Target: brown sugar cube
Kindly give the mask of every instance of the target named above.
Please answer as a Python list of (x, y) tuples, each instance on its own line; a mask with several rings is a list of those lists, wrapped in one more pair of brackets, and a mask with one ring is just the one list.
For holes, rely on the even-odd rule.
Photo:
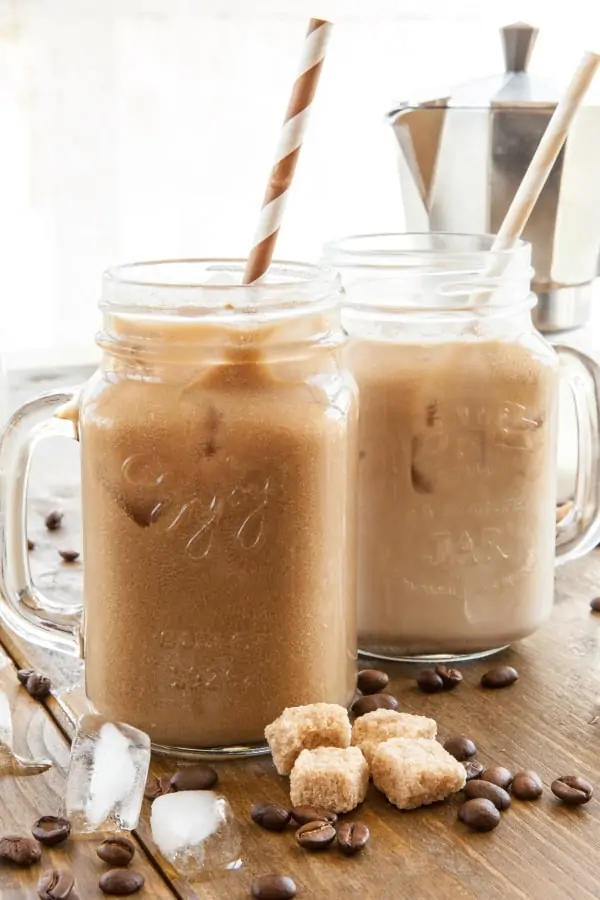
[(369, 769), (362, 753), (356, 746), (342, 749), (328, 747), (302, 751), (295, 763), (290, 778), (290, 790), (291, 802), (294, 807), (303, 806), (320, 807), (332, 812), (341, 813), (348, 812), (356, 808), (365, 798), (369, 782)]
[(354, 723), (352, 730), (352, 744), (360, 748), (371, 768), (374, 755), (379, 744), (393, 738), (423, 738), (432, 739), (436, 737), (437, 731), (437, 723), (431, 718), (403, 713), (388, 709), (379, 709), (359, 717)]
[(289, 775), (297, 758), (303, 750), (321, 747), (349, 748), (351, 739), (351, 727), (347, 711), (344, 707), (334, 704), (316, 703), (311, 705), (286, 708), (280, 716), (265, 729), (265, 736), (270, 748), (277, 772), (281, 775)]
[(380, 744), (374, 755), (371, 772), (375, 786), (384, 793), (388, 800), (401, 809), (411, 809), (439, 801), (462, 789), (466, 782), (465, 767), (446, 751), (439, 742), (429, 739), (415, 739), (395, 738)]

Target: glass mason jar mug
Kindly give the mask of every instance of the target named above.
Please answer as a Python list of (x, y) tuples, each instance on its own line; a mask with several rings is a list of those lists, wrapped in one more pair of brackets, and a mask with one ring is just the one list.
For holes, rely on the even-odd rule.
[[(530, 290), (530, 246), (524, 242), (506, 251), (492, 252), (492, 236), (440, 234), (402, 234), (353, 237), (325, 246), (324, 261), (342, 273), (346, 361), (358, 384), (360, 405), (358, 628), (360, 650), (365, 656), (412, 660), (452, 659), (487, 655), (532, 633), (548, 618), (552, 607), (554, 565), (589, 551), (600, 539), (599, 518), (598, 366), (583, 354), (565, 347), (551, 348), (533, 327), (530, 312), (535, 299)], [(578, 419), (579, 463), (575, 503), (559, 517), (556, 506), (557, 400), (560, 373), (566, 378), (575, 399)]]
[[(133, 264), (106, 272), (101, 306), (105, 325), (97, 340), (103, 351), (102, 367), (80, 391), (49, 394), (24, 406), (12, 419), (1, 444), (0, 465), (5, 470), (7, 519), (4, 536), (2, 620), (21, 635), (47, 647), (84, 655), (86, 695), (101, 715), (139, 727), (162, 749), (238, 754), (264, 751), (264, 727), (288, 706), (324, 701), (348, 705), (355, 687), (356, 642), (354, 561), (357, 417), (356, 385), (341, 363), (339, 277), (323, 269), (291, 263), (274, 265), (259, 285), (241, 286), (243, 261), (198, 260)], [(79, 641), (80, 616), (68, 616), (33, 586), (28, 566), (24, 509), (30, 453), (40, 437), (59, 434), (78, 438), (81, 448), (84, 563), (84, 622)]]

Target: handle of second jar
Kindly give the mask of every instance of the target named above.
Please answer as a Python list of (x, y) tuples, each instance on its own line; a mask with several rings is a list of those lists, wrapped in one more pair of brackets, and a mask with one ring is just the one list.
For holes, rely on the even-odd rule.
[(585, 555), (600, 542), (600, 366), (589, 356), (574, 348), (563, 345), (552, 345), (559, 355), (561, 366), (561, 375), (568, 385), (573, 400), (577, 431), (578, 459), (573, 499), (557, 509), (556, 534), (557, 538), (556, 565), (560, 565)]
[[(2, 517), (0, 581), (0, 620), (17, 636), (43, 647), (73, 656), (82, 656), (81, 630), (82, 612), (81, 601), (70, 606), (55, 601), (41, 593), (32, 582), (27, 543), (27, 492), (30, 466), (34, 449), (42, 439), (59, 436), (77, 439), (76, 426), (68, 417), (69, 404), (73, 404), (78, 392), (72, 390), (47, 393), (25, 404), (11, 417), (0, 441), (0, 468), (1, 490), (0, 510)], [(61, 408), (66, 408), (61, 419)]]

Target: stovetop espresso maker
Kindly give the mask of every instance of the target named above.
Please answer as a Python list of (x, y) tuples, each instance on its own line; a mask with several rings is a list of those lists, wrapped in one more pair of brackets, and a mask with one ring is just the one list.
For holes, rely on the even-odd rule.
[[(561, 89), (528, 74), (527, 68), (538, 30), (519, 22), (501, 29), (506, 69), (505, 73), (466, 84), (447, 96), (397, 104), (388, 116), (399, 145), (399, 169), (408, 231), (497, 232), (557, 104)], [(533, 288), (539, 300), (533, 318), (538, 329), (547, 334), (578, 328), (588, 320), (594, 279), (597, 275), (600, 246), (600, 106), (589, 99), (573, 123), (570, 133), (522, 236), (533, 244)]]

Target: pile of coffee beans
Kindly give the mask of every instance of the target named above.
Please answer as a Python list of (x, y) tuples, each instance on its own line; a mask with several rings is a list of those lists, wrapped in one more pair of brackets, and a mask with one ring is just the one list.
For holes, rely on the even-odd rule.
[(463, 680), (462, 674), (459, 670), (440, 664), (433, 669), (429, 669), (423, 670), (417, 678), (417, 686), (422, 692), (430, 694), (454, 690)]
[[(62, 529), (64, 517), (64, 512), (58, 509), (54, 509), (45, 516), (44, 523), (48, 532), (56, 532)], [(79, 551), (69, 548), (57, 550), (59, 555), (65, 563), (72, 564), (79, 560), (81, 555)], [(27, 547), (30, 552), (36, 550), (36, 545), (34, 541), (27, 537)]]
[(252, 805), (251, 817), (254, 822), (266, 830), (281, 832), (285, 830), (291, 822), (296, 829), (295, 835), (298, 845), (309, 851), (318, 851), (330, 847), (337, 838), (337, 844), (342, 853), (347, 856), (356, 855), (364, 849), (370, 838), (369, 829), (363, 823), (346, 821), (339, 823), (337, 815), (323, 808), (302, 806), (289, 809), (277, 803), (261, 803)]
[[(67, 819), (57, 816), (42, 816), (33, 825), (31, 830), (33, 837), (18, 835), (11, 835), (0, 838), (0, 863), (7, 863), (21, 867), (30, 867), (38, 863), (42, 856), (42, 846), (49, 848), (56, 848), (65, 843), (71, 834), (71, 824)], [(111, 867), (101, 875), (98, 882), (100, 890), (107, 894), (125, 896), (133, 894), (140, 890), (144, 883), (144, 876), (128, 868), (135, 854), (135, 847), (130, 839), (119, 836), (111, 836), (102, 841), (96, 851), (99, 858)], [(37, 890), (40, 900), (67, 900), (72, 896), (74, 900), (75, 879), (73, 873), (67, 867), (54, 867), (43, 872), (38, 882)]]
[(379, 709), (397, 710), (399, 706), (398, 699), (384, 690), (389, 685), (389, 676), (383, 671), (375, 669), (365, 669), (358, 672), (357, 679), (357, 696), (350, 708), (351, 715), (356, 718)]
[[(524, 802), (538, 801), (542, 796), (544, 788), (540, 777), (535, 771), (523, 770), (513, 774), (503, 766), (493, 766), (468, 780), (463, 791), (466, 801), (459, 807), (458, 818), (472, 830), (484, 832), (493, 830), (500, 822), (500, 813), (504, 812), (510, 807), (512, 798)], [(559, 777), (552, 782), (551, 789), (556, 798), (568, 805), (577, 806), (589, 802), (593, 795), (593, 785), (585, 778), (575, 775)]]
[[(304, 806), (287, 808), (278, 803), (257, 803), (252, 806), (250, 814), (253, 821), (262, 828), (275, 832), (283, 832), (291, 825), (296, 828), (295, 837), (297, 844), (307, 852), (318, 852), (326, 850), (335, 844), (341, 853), (346, 856), (355, 856), (364, 850), (370, 838), (370, 832), (367, 826), (360, 822), (345, 821), (339, 822), (336, 814), (321, 808)], [(291, 898), (296, 896), (296, 886), (290, 877), (279, 875), (270, 875), (257, 879), (252, 886), (252, 896), (260, 900), (269, 900), (269, 898)], [(272, 886), (281, 882), (283, 893), (269, 892)]]
[[(422, 693), (433, 694), (454, 689), (463, 682), (463, 675), (458, 669), (450, 668), (440, 664), (433, 668), (423, 670), (416, 679), (417, 686)], [(498, 689), (510, 686), (518, 680), (518, 671), (511, 666), (500, 666), (486, 672), (481, 679), (481, 686), (490, 689)]]

